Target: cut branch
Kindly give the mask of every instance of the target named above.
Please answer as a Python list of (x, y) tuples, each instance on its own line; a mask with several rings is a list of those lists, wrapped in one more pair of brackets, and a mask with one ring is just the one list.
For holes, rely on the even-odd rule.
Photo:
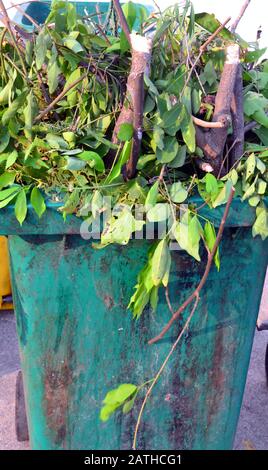
[(148, 344), (152, 344), (158, 341), (163, 338), (163, 337), (185, 309), (191, 304), (193, 300), (199, 298), (200, 292), (205, 284), (207, 279), (210, 272), (214, 257), (217, 251), (219, 244), (221, 240), (224, 228), (229, 211), (234, 195), (236, 189), (232, 188), (225, 208), (224, 212), (217, 235), (214, 245), (212, 249), (208, 254), (207, 262), (205, 270), (200, 282), (196, 289), (193, 292), (173, 315), (170, 320), (160, 333), (159, 335), (149, 341)]
[[(122, 108), (115, 125), (112, 138), (112, 143), (118, 143), (118, 133), (122, 124), (127, 123), (132, 124), (133, 128), (133, 135), (131, 153), (128, 161), (124, 170), (124, 178), (129, 179), (135, 177), (138, 158), (140, 153), (143, 127), (144, 93), (144, 75), (149, 73), (150, 67), (152, 47), (152, 39), (143, 36), (130, 33), (124, 13), (118, 0), (113, 0), (114, 6), (119, 18), (120, 24), (131, 46), (131, 69), (127, 80), (126, 91)], [(109, 165), (111, 165), (116, 155), (112, 152), (107, 160)]]
[[(239, 50), (239, 46), (236, 44), (230, 44), (226, 50), (226, 58), (222, 74), (215, 101), (215, 107), (213, 115), (212, 122), (217, 123), (217, 127), (204, 131), (196, 125), (196, 138), (197, 146), (202, 149), (205, 157), (213, 168), (214, 174), (218, 174), (222, 162), (224, 149), (227, 137), (229, 125), (231, 124), (231, 107), (237, 75), (237, 71), (240, 65)], [(218, 127), (219, 122), (222, 123), (222, 127)]]
[(235, 19), (230, 28), (230, 30), (233, 34), (236, 31), (237, 27), (245, 12), (250, 3), (251, 0), (246, 0), (243, 5), (241, 9), (237, 18)]

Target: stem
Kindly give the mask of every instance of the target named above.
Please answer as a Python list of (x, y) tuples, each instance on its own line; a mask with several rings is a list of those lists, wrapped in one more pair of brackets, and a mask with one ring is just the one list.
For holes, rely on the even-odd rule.
[(9, 17), (7, 11), (3, 2), (3, 0), (0, 0), (0, 7), (2, 11), (4, 17), (3, 21), (8, 30), (10, 35), (13, 42), (14, 47), (16, 50), (18, 54), (23, 70), (25, 76), (27, 77), (27, 71), (21, 52), (19, 49), (19, 47), (17, 45), (17, 41), (13, 32)]
[(87, 74), (84, 74), (76, 80), (64, 89), (44, 110), (40, 112), (38, 116), (35, 118), (35, 122), (40, 121), (46, 114), (52, 110), (55, 106), (66, 94), (67, 93), (78, 84), (85, 78), (87, 77)]
[(232, 188), (225, 209), (220, 225), (214, 245), (211, 251), (208, 255), (205, 271), (198, 286), (193, 292), (173, 315), (170, 320), (160, 333), (155, 337), (148, 342), (150, 345), (158, 341), (163, 338), (163, 337), (167, 332), (175, 321), (177, 320), (180, 315), (186, 308), (199, 294), (204, 285), (205, 284), (211, 268), (213, 260), (217, 250), (222, 237), (223, 232), (226, 221), (232, 201), (234, 196), (235, 190), (236, 189)]

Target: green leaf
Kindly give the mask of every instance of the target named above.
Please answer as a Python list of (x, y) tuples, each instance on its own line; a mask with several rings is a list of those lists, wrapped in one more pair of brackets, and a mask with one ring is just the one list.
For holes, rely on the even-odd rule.
[(183, 139), (189, 150), (192, 154), (195, 150), (196, 146), (195, 133), (195, 129), (192, 118), (189, 114), (185, 113), (185, 117), (182, 123), (182, 133)]
[(34, 123), (34, 119), (37, 115), (38, 113), (38, 109), (36, 101), (32, 90), (31, 90), (27, 97), (27, 104), (25, 108), (24, 109), (24, 114), (25, 124), (24, 131), (26, 138), (30, 139), (31, 141), (32, 137), (32, 128)]
[(101, 245), (105, 246), (112, 243), (117, 243), (121, 245), (125, 245), (128, 243), (133, 232), (141, 230), (144, 224), (144, 221), (136, 220), (131, 213), (131, 207), (123, 206), (118, 208), (118, 209), (107, 222), (101, 235)]
[(36, 47), (35, 45), (36, 53), (36, 64), (37, 70), (41, 70), (42, 66), (44, 65), (47, 51), (51, 44), (51, 40), (49, 34), (46, 34), (45, 30), (42, 30), (38, 35), (36, 39)]
[[(116, 389), (111, 390), (107, 393), (105, 398), (103, 401), (104, 406), (102, 408), (100, 414), (100, 419), (103, 421), (107, 421), (110, 417), (120, 406), (124, 405), (127, 400), (137, 393), (138, 387), (132, 384), (122, 384)], [(128, 407), (126, 406), (125, 410), (128, 410), (129, 405)]]
[(112, 169), (110, 173), (107, 177), (104, 183), (105, 185), (110, 184), (115, 180), (121, 175), (122, 168), (124, 164), (126, 164), (130, 156), (130, 154), (132, 146), (132, 142), (130, 141), (126, 141), (121, 152), (120, 153), (117, 163), (115, 165)]
[(66, 163), (67, 161), (65, 168), (66, 169), (73, 171), (79, 171), (85, 168), (87, 163), (84, 161), (76, 157), (72, 157), (66, 156)]
[(13, 172), (7, 172), (3, 173), (0, 177), (0, 189), (4, 188), (5, 187), (13, 184), (16, 176), (16, 172), (15, 171)]
[(219, 206), (219, 205), (226, 204), (230, 195), (233, 185), (231, 180), (227, 180), (227, 181), (224, 186), (220, 191), (216, 198), (213, 200), (212, 204), (213, 208), (215, 208)]
[(17, 190), (12, 192), (10, 195), (2, 200), (1, 197), (2, 190), (0, 193), (0, 209), (6, 206), (16, 197), (19, 192), (20, 188), (17, 187)]
[[(216, 239), (216, 234), (214, 226), (208, 221), (205, 225), (204, 228), (204, 238), (207, 246), (210, 252), (211, 252), (214, 246)], [(214, 260), (215, 264), (219, 272), (220, 267), (220, 263), (219, 248), (217, 248), (216, 255), (215, 253)]]
[[(125, 3), (122, 7), (124, 14), (130, 30), (131, 32), (136, 20), (136, 15), (137, 11), (136, 6), (132, 1)], [(121, 30), (120, 39), (120, 48), (122, 53), (123, 53), (130, 49), (130, 44), (129, 44), (124, 32), (122, 31)]]
[(199, 250), (199, 246), (201, 235), (203, 232), (202, 226), (198, 220), (197, 216), (191, 217), (188, 210), (183, 216), (180, 222), (177, 223), (174, 228), (173, 231), (174, 236), (181, 248), (186, 251), (198, 261), (200, 261)]
[(53, 46), (52, 50), (52, 54), (49, 60), (47, 70), (48, 81), (49, 91), (50, 94), (53, 94), (57, 88), (59, 84), (58, 77), (61, 72), (61, 70), (58, 63), (58, 55), (55, 46)]
[(20, 191), (21, 187), (17, 185), (11, 187), (7, 189), (5, 189), (0, 191), (0, 201), (4, 200), (12, 194), (17, 192)]
[(46, 140), (52, 149), (68, 149), (68, 143), (60, 136), (55, 134), (49, 133), (46, 136)]
[(5, 125), (7, 124), (9, 120), (14, 118), (17, 113), (17, 111), (21, 108), (24, 103), (28, 92), (27, 91), (23, 91), (10, 105), (7, 110), (3, 113), (2, 118), (2, 124)]
[(64, 39), (64, 44), (67, 48), (71, 50), (75, 53), (84, 52), (85, 50), (83, 46), (75, 39), (71, 37)]
[(169, 273), (169, 270), (171, 262), (171, 257), (169, 248), (167, 244), (166, 239), (162, 239), (158, 244), (155, 250), (152, 260), (152, 277), (153, 283), (156, 287), (157, 286), (161, 283), (167, 271), (167, 269)]
[[(214, 33), (221, 25), (220, 21), (216, 18), (214, 14), (211, 14), (203, 12), (205, 13), (201, 13), (195, 14), (195, 22), (210, 33)], [(237, 35), (232, 34), (226, 27), (219, 32), (217, 36), (232, 42), (236, 39), (243, 48), (247, 48), (249, 47), (248, 43), (243, 40)]]
[(186, 157), (186, 145), (182, 145), (184, 146), (180, 146), (176, 156), (173, 161), (168, 163), (168, 167), (173, 168), (178, 168), (182, 167), (185, 163)]
[(126, 123), (122, 123), (120, 127), (119, 131), (117, 135), (118, 139), (124, 142), (126, 141), (130, 141), (133, 136), (133, 128), (132, 124)]
[(218, 181), (215, 176), (209, 173), (204, 177), (204, 180), (206, 185), (206, 189), (207, 193), (211, 195), (212, 197), (218, 194), (219, 190)]
[(175, 159), (179, 149), (179, 145), (175, 137), (167, 136), (164, 139), (164, 146), (163, 150), (157, 148), (156, 153), (157, 160), (158, 160), (163, 163), (168, 163)]
[(258, 61), (266, 51), (268, 49), (266, 48), (261, 48), (263, 49), (259, 49), (252, 51), (248, 51), (245, 53), (244, 60), (245, 63), (250, 63)]
[(94, 191), (91, 203), (91, 208), (93, 217), (95, 218), (97, 214), (103, 206), (103, 199), (102, 195), (100, 191), (96, 190), (97, 191)]
[(184, 188), (181, 182), (176, 182), (178, 183), (173, 183), (170, 189), (170, 196), (172, 201), (176, 203), (180, 203), (184, 202), (187, 198), (188, 194), (187, 190)]
[(6, 162), (6, 169), (7, 169), (13, 165), (16, 161), (18, 157), (18, 152), (15, 150), (13, 150), (8, 156)]
[(46, 205), (43, 197), (40, 191), (37, 187), (34, 187), (32, 190), (30, 200), (33, 207), (35, 211), (39, 218), (41, 218), (41, 217), (46, 210)]
[(256, 220), (252, 228), (252, 231), (253, 237), (260, 235), (263, 241), (264, 240), (265, 240), (268, 235), (268, 213), (266, 208), (261, 208), (259, 212), (258, 213)]
[(182, 121), (183, 117), (182, 112), (182, 105), (178, 103), (176, 103), (171, 109), (164, 112), (163, 116), (161, 116), (162, 118), (161, 126), (165, 128), (166, 132), (170, 135), (174, 136), (176, 133), (180, 128)]
[(244, 97), (244, 112), (247, 116), (252, 117), (257, 113), (265, 110), (268, 106), (268, 99), (266, 98), (262, 95), (253, 91), (248, 91)]
[(95, 169), (99, 172), (104, 172), (105, 168), (105, 167), (104, 163), (102, 159), (96, 152), (92, 151), (82, 151), (84, 152), (78, 154), (78, 158), (85, 161), (89, 164), (90, 167)]
[(149, 222), (159, 222), (164, 221), (170, 217), (170, 208), (169, 204), (165, 203), (160, 203), (156, 204), (148, 210), (147, 214), (147, 218)]
[(212, 61), (210, 59), (205, 66), (203, 73), (200, 76), (202, 83), (208, 83), (208, 84), (210, 87), (215, 83), (217, 82), (217, 74), (215, 70), (215, 68)]
[(145, 203), (145, 208), (150, 207), (155, 205), (157, 201), (158, 195), (159, 184), (159, 180), (157, 180), (150, 189), (147, 195)]
[(256, 158), (253, 152), (252, 154), (250, 154), (246, 161), (245, 165), (246, 171), (246, 180), (247, 182), (254, 173), (256, 165)]
[(0, 154), (2, 154), (7, 147), (9, 143), (10, 139), (10, 135), (6, 127), (2, 126), (1, 125), (0, 132)]
[(25, 190), (21, 190), (18, 195), (16, 199), (15, 206), (14, 211), (15, 209), (15, 215), (17, 219), (21, 226), (27, 215), (27, 203), (26, 192)]

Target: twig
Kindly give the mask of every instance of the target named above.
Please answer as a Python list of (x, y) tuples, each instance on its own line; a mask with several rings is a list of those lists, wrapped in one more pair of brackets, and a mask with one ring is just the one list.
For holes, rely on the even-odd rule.
[(180, 315), (186, 308), (195, 298), (199, 297), (200, 292), (206, 282), (208, 276), (212, 265), (213, 260), (217, 250), (222, 237), (223, 232), (227, 217), (229, 212), (230, 206), (234, 196), (235, 190), (236, 189), (232, 188), (228, 199), (222, 219), (220, 225), (214, 245), (211, 251), (208, 256), (205, 270), (200, 282), (196, 289), (193, 292), (184, 302), (180, 307), (175, 313), (167, 324), (159, 334), (148, 342), (150, 345), (158, 341), (163, 338), (163, 337)]
[(13, 42), (14, 47), (16, 50), (18, 54), (23, 70), (25, 76), (27, 77), (27, 72), (21, 52), (17, 44), (16, 38), (13, 31), (7, 11), (3, 2), (3, 0), (0, 0), (0, 7), (2, 11), (4, 17), (3, 21), (8, 30), (10, 35)]
[(145, 397), (142, 403), (135, 428), (132, 448), (136, 451), (137, 436), (142, 416), (145, 406), (152, 391), (155, 385), (159, 379), (166, 365), (177, 346), (188, 327), (196, 309), (199, 301), (199, 297), (197, 296), (192, 310), (189, 316), (186, 321), (184, 326), (170, 350), (159, 370), (154, 378), (152, 383), (148, 389), (146, 393)]
[(119, 18), (119, 21), (122, 29), (130, 45), (131, 45), (130, 30), (125, 16), (121, 6), (119, 0), (112, 0), (114, 5), (114, 7)]
[(199, 51), (199, 53), (197, 57), (193, 63), (186, 80), (182, 91), (180, 95), (180, 101), (188, 84), (192, 75), (193, 71), (194, 70), (202, 55), (207, 47), (211, 42), (219, 33), (226, 25), (229, 21), (230, 21), (231, 17), (228, 17), (216, 30), (205, 42), (204, 44), (200, 46)]
[(168, 285), (165, 290), (165, 295), (167, 304), (170, 311), (173, 316), (175, 313), (172, 307), (169, 295)]
[(202, 120), (194, 116), (192, 116), (193, 122), (200, 127), (207, 128), (221, 128), (225, 127), (223, 122), (210, 122)]
[(233, 34), (236, 30), (238, 25), (246, 10), (249, 5), (251, 0), (246, 0), (243, 5), (239, 13), (239, 14), (232, 24), (230, 28), (230, 30)]
[(15, 8), (24, 16), (40, 31), (41, 31), (41, 27), (40, 26), (27, 12), (22, 9), (20, 5), (17, 5), (12, 2), (11, 1), (11, 5)]
[(84, 74), (76, 80), (64, 89), (43, 111), (41, 111), (35, 119), (35, 123), (36, 122), (42, 119), (47, 113), (51, 111), (58, 102), (73, 88), (85, 78), (87, 77), (87, 74)]
[(244, 134), (245, 134), (251, 130), (257, 125), (259, 124), (255, 121), (250, 121), (249, 123), (245, 125), (244, 130)]

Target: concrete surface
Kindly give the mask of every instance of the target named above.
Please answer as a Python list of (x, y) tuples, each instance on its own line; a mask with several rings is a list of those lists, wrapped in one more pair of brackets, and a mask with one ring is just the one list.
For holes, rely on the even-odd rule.
[[(257, 330), (255, 337), (242, 408), (235, 441), (234, 450), (243, 449), (248, 450), (253, 449), (262, 450), (268, 450), (268, 388), (266, 382), (264, 366), (265, 351), (268, 343), (268, 331), (258, 332)], [(14, 315), (10, 312), (4, 313), (0, 312), (0, 317), (0, 450), (22, 449), (29, 449), (28, 443), (18, 443), (15, 436), (14, 421), (14, 412), (16, 371), (20, 368), (20, 365), (16, 335)], [(262, 318), (268, 318), (268, 275), (267, 277), (260, 312)]]

